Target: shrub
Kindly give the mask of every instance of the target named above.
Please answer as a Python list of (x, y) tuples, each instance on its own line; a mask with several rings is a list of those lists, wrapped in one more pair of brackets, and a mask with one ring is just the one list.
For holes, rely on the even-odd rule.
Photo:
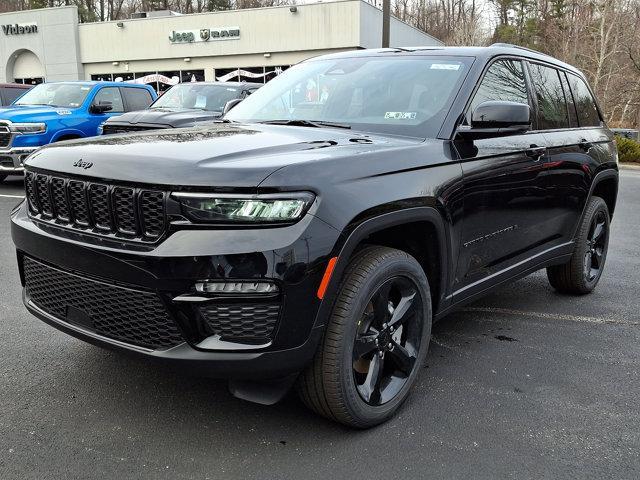
[(624, 137), (620, 136), (616, 136), (616, 141), (619, 158), (619, 162), (636, 162), (640, 163), (640, 143), (634, 140)]

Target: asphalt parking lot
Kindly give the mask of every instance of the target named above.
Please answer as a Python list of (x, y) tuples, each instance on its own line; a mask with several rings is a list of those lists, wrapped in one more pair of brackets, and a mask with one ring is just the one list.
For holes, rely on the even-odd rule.
[(23, 190), (19, 177), (0, 185), (0, 280), (0, 318), (2, 329), (0, 356), (0, 480), (55, 479), (313, 479), (318, 478), (421, 479), (640, 478), (640, 255), (637, 248), (640, 231), (640, 170), (623, 170), (606, 271), (596, 292), (584, 298), (556, 295), (542, 271), (501, 290), (436, 324), (427, 363), (407, 404), (393, 420), (371, 431), (352, 431), (310, 414), (293, 395), (274, 407), (263, 407), (231, 398), (223, 382), (181, 376), (142, 360), (135, 360), (85, 344), (61, 333), (30, 316), (22, 306), (15, 257), (8, 227), (8, 215)]

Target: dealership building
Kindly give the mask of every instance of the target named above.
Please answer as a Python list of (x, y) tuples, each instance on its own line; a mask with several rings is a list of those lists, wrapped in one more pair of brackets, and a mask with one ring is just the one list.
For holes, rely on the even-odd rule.
[[(382, 11), (362, 0), (345, 0), (300, 5), (182, 15), (167, 11), (142, 13), (128, 20), (90, 23), (79, 23), (77, 10), (75, 6), (33, 10), (0, 14), (0, 82), (39, 83), (43, 81), (80, 80), (117, 80), (151, 84), (161, 91), (180, 81), (228, 81), (243, 80), (257, 82), (267, 81), (292, 65), (308, 58), (328, 53), (381, 46)], [(390, 28), (390, 44), (397, 47), (442, 45), (437, 39), (392, 17)]]

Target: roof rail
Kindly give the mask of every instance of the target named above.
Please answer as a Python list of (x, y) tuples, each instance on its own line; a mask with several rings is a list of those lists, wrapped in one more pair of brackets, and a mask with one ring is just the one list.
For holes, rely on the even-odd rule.
[(513, 44), (505, 43), (497, 42), (499, 43), (494, 43), (489, 47), (499, 47), (514, 48), (523, 50), (541, 55), (548, 56), (550, 56), (549, 55), (539, 51), (525, 47), (520, 46)]

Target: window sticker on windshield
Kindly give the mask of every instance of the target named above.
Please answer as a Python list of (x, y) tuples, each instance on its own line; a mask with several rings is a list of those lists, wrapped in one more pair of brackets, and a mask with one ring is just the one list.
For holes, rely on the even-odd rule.
[(59, 115), (71, 115), (72, 112), (69, 110), (63, 109), (56, 110), (56, 112)]
[(415, 112), (386, 112), (384, 117), (385, 119), (400, 120), (412, 120), (416, 118), (417, 113)]
[(90, 90), (91, 87), (85, 86), (79, 88), (84, 91)]
[(430, 66), (430, 69), (443, 70), (459, 70), (460, 66), (460, 64), (435, 64), (435, 63)]

